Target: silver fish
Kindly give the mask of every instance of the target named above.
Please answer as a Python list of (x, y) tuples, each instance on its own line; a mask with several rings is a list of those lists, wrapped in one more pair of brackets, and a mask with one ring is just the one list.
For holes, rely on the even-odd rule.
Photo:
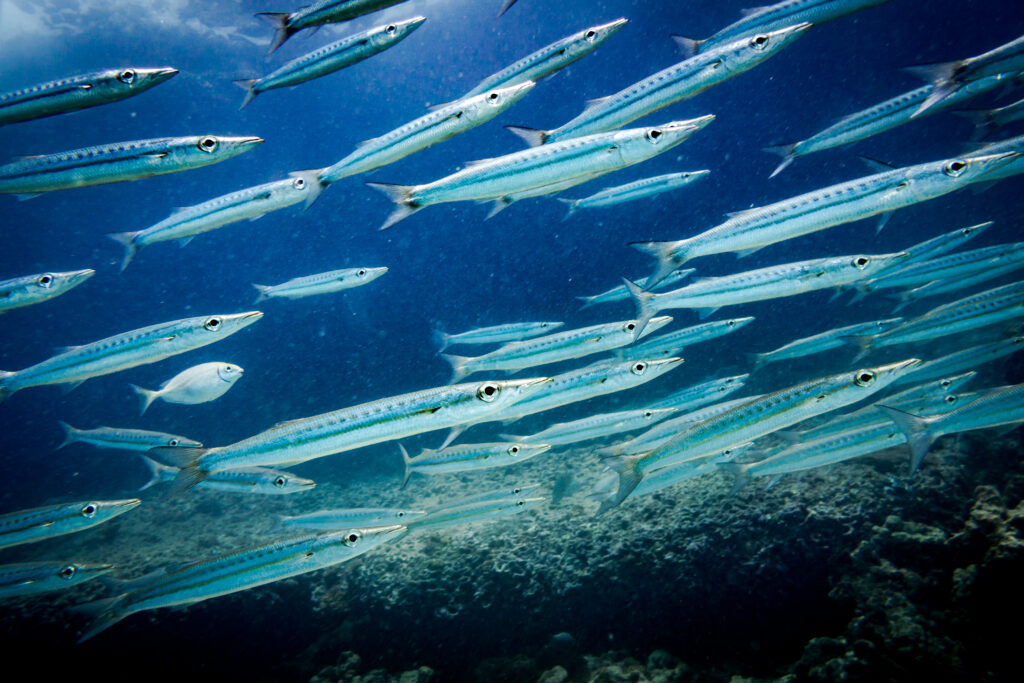
[(533, 458), (549, 450), (552, 445), (544, 443), (520, 443), (511, 438), (509, 443), (485, 443), (460, 445), (447, 448), (442, 451), (431, 449), (425, 449), (414, 458), (410, 457), (403, 445), (399, 444), (405, 467), (404, 477), (400, 488), (405, 488), (412, 474), (416, 472), (427, 475), (472, 471), (515, 465)]
[(829, 350), (842, 347), (847, 344), (845, 337), (852, 335), (868, 334), (887, 330), (902, 322), (902, 317), (882, 320), (870, 321), (837, 328), (788, 343), (772, 351), (747, 354), (754, 362), (753, 372), (767, 364), (781, 360), (789, 360), (819, 353)]
[(728, 319), (695, 325), (658, 336), (640, 344), (636, 344), (616, 351), (616, 355), (621, 358), (654, 358), (672, 356), (679, 356), (684, 349), (693, 344), (711, 340), (739, 330), (756, 319), (752, 316)]
[(655, 402), (646, 405), (653, 409), (672, 408), (679, 411), (692, 410), (720, 399), (742, 388), (749, 374), (744, 374), (735, 376), (717, 378), (692, 386), (685, 388)]
[(21, 544), (41, 541), (65, 534), (81, 531), (110, 520), (133, 509), (142, 503), (139, 499), (64, 503), (18, 511), (0, 515), (0, 548)]
[[(222, 471), (212, 475), (198, 485), (199, 489), (232, 493), (285, 495), (313, 489), (317, 484), (312, 480), (299, 477), (287, 472), (256, 467)], [(147, 456), (139, 454), (151, 473), (151, 479), (138, 490), (144, 490), (160, 483), (173, 482), (180, 470), (158, 462)]]
[(976, 127), (974, 139), (983, 139), (1002, 127), (1024, 119), (1024, 98), (1009, 105), (982, 111), (959, 111), (953, 112), (969, 119)]
[(708, 175), (711, 171), (705, 170), (687, 172), (677, 172), (643, 179), (623, 185), (607, 188), (587, 197), (580, 199), (558, 198), (568, 206), (567, 218), (582, 208), (603, 208), (654, 196), (683, 187)]
[(985, 364), (1013, 354), (1024, 349), (1024, 337), (1015, 336), (1010, 338), (976, 346), (965, 348), (944, 356), (923, 363), (897, 383), (920, 382), (931, 379), (951, 376), (966, 370), (970, 370)]
[(998, 74), (1024, 70), (1024, 35), (983, 54), (963, 60), (908, 68), (907, 71), (935, 84), (934, 90), (915, 112), (913, 116), (919, 116), (932, 107), (943, 101), (973, 81)]
[(278, 524), (283, 527), (324, 531), (334, 531), (362, 527), (374, 527), (398, 524), (404, 525), (416, 518), (426, 515), (426, 511), (401, 508), (346, 508), (342, 509), (326, 509), (295, 516), (275, 515)]
[(93, 276), (96, 272), (90, 268), (76, 271), (39, 273), (0, 281), (0, 314), (18, 308), (44, 302), (69, 291)]
[(55, 451), (74, 443), (86, 443), (102, 449), (137, 451), (144, 452), (156, 447), (202, 447), (202, 443), (182, 436), (152, 431), (104, 427), (99, 427), (89, 430), (77, 429), (62, 421), (59, 423), (65, 434), (65, 438)]
[(541, 431), (527, 436), (502, 435), (503, 438), (533, 444), (544, 444), (548, 447), (566, 445), (649, 427), (677, 412), (676, 408), (649, 409), (639, 409), (594, 415), (569, 422), (556, 423)]
[(465, 344), (486, 344), (518, 341), (548, 334), (563, 326), (564, 322), (522, 322), (489, 326), (460, 333), (448, 334), (440, 330), (435, 330), (435, 338), (439, 345), (441, 352), (450, 345)]
[(548, 499), (544, 497), (518, 497), (481, 501), (473, 503), (464, 503), (431, 511), (425, 516), (412, 520), (408, 524), (410, 530), (440, 528), (496, 519), (516, 515), (537, 507)]
[[(630, 298), (629, 292), (624, 283), (596, 295), (586, 296), (577, 296), (576, 298), (584, 302), (581, 310), (596, 304), (624, 300)], [(662, 289), (683, 280), (696, 270), (688, 267), (687, 269), (679, 269), (670, 274), (654, 286)], [(642, 278), (634, 281), (641, 287), (648, 289), (647, 278)]]
[(318, 0), (293, 12), (257, 12), (256, 16), (266, 20), (272, 24), (276, 30), (268, 54), (272, 53), (297, 31), (312, 27), (315, 33), (323, 24), (342, 22), (405, 2), (405, 0)]
[(388, 267), (375, 267), (371, 268), (348, 268), (296, 278), (274, 286), (252, 284), (258, 290), (257, 303), (269, 298), (280, 298), (295, 299), (309, 296), (336, 292), (368, 284), (388, 272)]

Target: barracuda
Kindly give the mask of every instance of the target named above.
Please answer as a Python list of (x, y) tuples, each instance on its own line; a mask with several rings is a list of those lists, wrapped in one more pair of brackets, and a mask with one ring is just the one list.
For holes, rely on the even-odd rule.
[(648, 475), (644, 479), (631, 494), (633, 498), (651, 494), (677, 484), (718, 470), (720, 464), (729, 462), (749, 451), (754, 444), (749, 442), (726, 449), (720, 453), (716, 453), (689, 461), (681, 462), (658, 470)]
[(602, 503), (601, 512), (620, 504), (632, 492), (648, 473), (675, 463), (697, 459), (756, 439), (807, 419), (865, 399), (883, 389), (919, 363), (917, 358), (857, 371), (836, 374), (806, 382), (747, 401), (724, 413), (692, 425), (649, 453), (609, 459), (609, 465), (619, 473), (619, 485), (616, 494)]
[(863, 9), (882, 4), (888, 0), (787, 0), (775, 4), (751, 9), (743, 11), (743, 18), (719, 31), (707, 39), (699, 41), (692, 41), (694, 48), (705, 51), (740, 37), (747, 36), (801, 23), (820, 24), (854, 13)]
[(548, 447), (566, 445), (649, 427), (677, 412), (675, 408), (651, 409), (640, 409), (595, 415), (570, 422), (557, 423), (535, 434), (523, 436), (509, 435), (502, 435), (502, 438), (528, 443), (549, 444)]
[(66, 351), (20, 371), (14, 372), (0, 371), (0, 402), (17, 391), (28, 387), (59, 384), (69, 391), (88, 379), (159, 361), (222, 340), (259, 320), (263, 314), (257, 310), (245, 313), (187, 318), (145, 327), (80, 346), (69, 347)]
[(255, 79), (239, 79), (234, 82), (246, 91), (246, 95), (239, 109), (243, 109), (258, 95), (268, 90), (297, 85), (329, 74), (364, 60), (396, 45), (418, 28), (426, 19), (420, 15), (412, 18), (386, 25), (377, 26), (331, 43), (291, 61), (266, 76)]
[(178, 489), (190, 488), (215, 472), (244, 467), (290, 465), (374, 444), (483, 419), (541, 390), (551, 380), (546, 377), (520, 380), (488, 381), (435, 388), (386, 398), (315, 416), (283, 422), (265, 431), (227, 446), (201, 449), (192, 448), (154, 449), (154, 456), (181, 468), (176, 485)]
[(352, 559), (383, 544), (393, 542), (405, 535), (408, 529), (400, 524), (386, 527), (358, 529), (298, 537), (245, 549), (210, 559), (169, 566), (148, 580), (142, 579), (121, 595), (80, 606), (80, 610), (94, 612), (94, 623), (80, 636), (79, 643), (87, 640), (134, 613), (163, 607), (188, 606), (204, 600), (249, 589), (287, 578), (330, 567)]
[(878, 406), (905, 435), (912, 453), (911, 472), (916, 470), (934, 441), (945, 434), (1018, 425), (1024, 421), (1024, 385), (1019, 384), (992, 390), (973, 401), (946, 413), (928, 417), (917, 416), (883, 405)]
[(587, 208), (602, 208), (654, 196), (683, 187), (708, 175), (711, 171), (705, 170), (689, 172), (678, 172), (647, 178), (623, 185), (607, 188), (583, 199), (558, 199), (568, 205), (567, 218), (580, 209)]
[[(315, 481), (295, 476), (291, 473), (265, 468), (254, 467), (222, 471), (212, 475), (199, 484), (197, 488), (204, 490), (230, 493), (276, 495), (286, 495), (309, 490), (316, 486)], [(173, 482), (179, 472), (177, 468), (165, 465), (143, 455), (142, 459), (151, 472), (151, 479), (139, 489), (141, 491), (160, 483)]]
[(652, 451), (673, 438), (682, 431), (695, 424), (727, 412), (738, 406), (750, 401), (753, 397), (745, 397), (711, 405), (670, 420), (664, 421), (631, 440), (600, 449), (596, 453), (605, 456), (615, 456), (640, 454)]
[[(599, 303), (605, 303), (623, 300), (630, 298), (629, 292), (624, 283), (596, 295), (586, 296), (577, 296), (576, 298), (584, 302), (581, 310)], [(696, 269), (688, 268), (674, 271), (656, 285), (660, 288), (665, 288), (681, 281), (693, 273)], [(647, 278), (641, 278), (635, 282), (647, 290)]]
[(144, 452), (156, 447), (175, 447), (179, 446), (202, 447), (202, 443), (182, 436), (152, 431), (116, 428), (102, 426), (89, 430), (77, 429), (64, 422), (59, 422), (65, 434), (65, 438), (55, 451), (77, 442), (90, 444), (98, 448)]
[(717, 378), (683, 389), (653, 403), (647, 404), (647, 407), (652, 409), (671, 408), (679, 411), (686, 410), (693, 410), (707, 404), (725, 397), (743, 387), (750, 374), (742, 374), (736, 376)]
[(893, 288), (916, 287), (933, 281), (955, 279), (972, 276), (977, 272), (989, 268), (993, 259), (1016, 253), (1018, 259), (1024, 252), (1024, 242), (1001, 244), (947, 255), (937, 258), (912, 264), (905, 268), (901, 268), (884, 273), (880, 277), (858, 284), (858, 290), (863, 295), (882, 289)]
[(703, 128), (715, 118), (710, 115), (698, 119), (671, 122), (660, 127), (630, 129), (581, 137), (494, 158), (471, 162), (458, 172), (424, 185), (407, 186), (378, 183), (366, 183), (386, 195), (398, 206), (380, 229), (385, 229), (424, 207), (447, 202), (495, 199), (570, 179), (623, 168), (654, 157), (675, 147)]
[(93, 276), (96, 272), (90, 268), (76, 271), (39, 273), (0, 281), (0, 314), (19, 308), (40, 303), (64, 294)]
[(184, 247), (197, 235), (243, 220), (254, 220), (266, 214), (303, 202), (307, 208), (317, 199), (321, 190), (317, 171), (301, 171), (289, 174), (289, 178), (248, 188), (218, 197), (194, 206), (178, 209), (169, 217), (146, 229), (132, 232), (108, 233), (108, 237), (123, 245), (126, 251), (121, 266), (122, 273), (141, 248), (155, 243), (175, 240)]
[(769, 352), (747, 354), (755, 362), (752, 372), (770, 363), (798, 358), (845, 346), (847, 344), (845, 337), (852, 335), (865, 334), (887, 330), (902, 322), (903, 318), (893, 318), (889, 319), (865, 322), (834, 329), (801, 339), (796, 340)]
[(410, 530), (447, 527), (500, 518), (516, 515), (537, 507), (548, 499), (544, 497), (514, 497), (458, 504), (453, 506), (431, 511), (425, 516), (412, 520), (408, 524)]
[(974, 139), (981, 139), (991, 134), (1004, 126), (1024, 119), (1024, 98), (1009, 105), (997, 108), (981, 111), (963, 111), (953, 112), (969, 119), (976, 127)]
[(932, 281), (918, 287), (903, 292), (898, 295), (899, 305), (893, 310), (897, 311), (908, 305), (928, 297), (972, 288), (977, 285), (1012, 273), (1024, 266), (1024, 251), (995, 257), (988, 263), (989, 267), (958, 278)]
[(951, 376), (966, 370), (970, 370), (982, 365), (1016, 353), (1024, 348), (1024, 337), (1017, 336), (986, 344), (966, 348), (947, 355), (923, 363), (911, 373), (897, 383), (922, 382), (931, 379)]
[(973, 82), (988, 76), (1024, 70), (1024, 35), (1012, 41), (980, 55), (963, 60), (908, 68), (907, 71), (933, 83), (935, 88), (914, 113), (915, 118)]
[(510, 498), (521, 498), (525, 497), (542, 486), (539, 484), (520, 484), (511, 487), (491, 490), (482, 493), (460, 498), (453, 503), (440, 506), (431, 510), (431, 512), (442, 509), (466, 505), (477, 502), (502, 500)]
[(253, 284), (258, 292), (257, 303), (269, 298), (280, 298), (295, 299), (309, 296), (336, 292), (365, 285), (389, 272), (387, 267), (374, 267), (372, 268), (348, 268), (295, 278), (284, 283), (272, 286)]
[(15, 193), (26, 197), (58, 190), (132, 180), (193, 169), (220, 162), (250, 150), (264, 141), (257, 137), (222, 137), (207, 135), (201, 136), (153, 139), (110, 144), (47, 155), (24, 157), (0, 168), (0, 193)]
[(976, 187), (980, 190), (986, 189), (998, 181), (1024, 172), (1024, 135), (1015, 137), (981, 146), (974, 145), (978, 148), (972, 154), (995, 154), (1011, 152), (1016, 152), (1020, 155), (1008, 164), (989, 173), (983, 181)]
[[(533, 458), (549, 450), (552, 445), (544, 443), (516, 443), (485, 443), (454, 446), (441, 451), (432, 449), (425, 449), (414, 458), (410, 458), (404, 446), (399, 445), (405, 468), (404, 477), (400, 488), (404, 489), (413, 473), (428, 475), (472, 471), (515, 465)], [(514, 438), (509, 441), (519, 441)]]
[(624, 17), (608, 23), (587, 28), (564, 38), (536, 51), (483, 80), (460, 99), (464, 99), (493, 90), (529, 81), (537, 81), (569, 65), (594, 51), (624, 26), (628, 22)]
[(136, 499), (105, 501), (89, 501), (57, 504), (14, 512), (0, 515), (0, 548), (45, 540), (58, 536), (84, 530), (108, 521), (137, 507), (142, 502)]
[(50, 562), (47, 561), (0, 565), (0, 598), (21, 597), (59, 590), (64, 590), (99, 577), (111, 571), (114, 565), (110, 564)]
[(648, 320), (659, 311), (672, 308), (697, 308), (702, 318), (715, 312), (719, 307), (791, 296), (851, 284), (862, 279), (869, 278), (876, 272), (888, 267), (892, 261), (906, 257), (905, 253), (845, 256), (810, 260), (768, 267), (727, 276), (701, 279), (686, 287), (659, 294), (643, 291), (636, 284), (626, 281), (636, 304), (638, 313), (638, 330), (642, 332)]
[(427, 511), (399, 508), (347, 508), (319, 510), (311, 513), (294, 516), (276, 515), (279, 526), (311, 530), (332, 531), (400, 524), (404, 525), (413, 519), (426, 515)]
[(319, 0), (292, 12), (259, 12), (255, 15), (268, 21), (276, 28), (274, 37), (267, 53), (272, 53), (298, 31), (308, 28), (313, 28), (315, 33), (323, 24), (343, 22), (405, 2), (405, 0)]
[(514, 371), (577, 358), (614, 349), (625, 345), (670, 323), (673, 319), (667, 315), (651, 320), (647, 330), (636, 333), (637, 321), (632, 320), (595, 325), (556, 333), (523, 341), (511, 342), (485, 355), (474, 357), (467, 357), (448, 354), (440, 354), (452, 365), (452, 383), (474, 373), (503, 370)]
[(746, 256), (770, 245), (847, 223), (890, 212), (950, 193), (978, 180), (987, 180), (994, 171), (1009, 164), (1019, 156), (1015, 151), (939, 161), (887, 171), (817, 190), (772, 204), (735, 213), (723, 223), (694, 237), (678, 241), (633, 243), (633, 247), (658, 259), (658, 268), (650, 280), (656, 282), (691, 259), (720, 253), (737, 252), (739, 256)]
[(684, 349), (690, 345), (714, 339), (741, 329), (756, 319), (752, 316), (748, 316), (700, 324), (682, 329), (659, 336), (641, 344), (630, 346), (616, 351), (616, 355), (621, 358), (652, 358), (672, 356), (678, 356)]
[(375, 170), (478, 126), (496, 117), (528, 94), (536, 86), (532, 80), (495, 89), (445, 105), (379, 137), (362, 142), (356, 150), (333, 165), (319, 171), (319, 182), (325, 186), (346, 177)]
[(7, 124), (42, 118), (118, 101), (137, 95), (169, 79), (179, 72), (175, 69), (167, 67), (155, 68), (141, 68), (128, 67), (119, 69), (110, 69), (94, 73), (79, 75), (35, 85), (15, 91), (0, 93), (0, 126)]
[[(799, 158), (809, 154), (855, 143), (870, 137), (895, 128), (910, 121), (915, 111), (933, 91), (935, 86), (930, 84), (905, 93), (845, 117), (809, 138), (795, 143), (765, 148), (766, 152), (777, 154), (783, 157), (782, 161), (769, 177), (774, 177)], [(1000, 74), (979, 80), (943, 101), (942, 106), (931, 109), (929, 113), (935, 113), (959, 103), (989, 91), (1001, 84), (1005, 85), (1012, 78), (1012, 74)]]
[(564, 322), (523, 322), (490, 326), (455, 334), (447, 334), (440, 330), (436, 331), (435, 336), (441, 351), (451, 345), (466, 344), (488, 344), (522, 340), (550, 333), (563, 326)]
[(811, 27), (808, 23), (764, 33), (749, 39), (745, 38), (692, 57), (656, 73), (613, 95), (592, 101), (580, 115), (558, 128), (546, 131), (519, 126), (505, 126), (533, 147), (616, 129), (671, 105), (698, 94), (730, 78), (753, 68), (790, 44)]

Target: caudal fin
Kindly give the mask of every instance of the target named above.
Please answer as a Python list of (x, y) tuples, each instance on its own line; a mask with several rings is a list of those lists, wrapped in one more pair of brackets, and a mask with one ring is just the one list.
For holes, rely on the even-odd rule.
[(133, 384), (129, 384), (133, 391), (136, 393), (140, 400), (140, 415), (144, 415), (147, 409), (156, 398), (159, 392), (152, 390), (148, 390)]
[(635, 470), (639, 456), (620, 456), (612, 458), (606, 458), (605, 463), (618, 474), (618, 487), (616, 492), (602, 500), (601, 504), (596, 514), (600, 515), (608, 510), (621, 504), (635, 489), (643, 479), (643, 475)]
[(911, 462), (909, 471), (912, 475), (919, 467), (924, 457), (933, 443), (941, 435), (933, 432), (929, 419), (910, 414), (888, 406), (876, 405), (875, 407), (883, 411), (905, 435), (911, 451)]
[(907, 67), (904, 70), (926, 81), (933, 83), (934, 87), (929, 95), (915, 111), (910, 118), (915, 118), (921, 115), (958, 90), (963, 85), (956, 80), (957, 73), (961, 67), (961, 62), (946, 62), (933, 64)]
[(139, 232), (122, 232), (120, 233), (108, 233), (107, 237), (111, 238), (124, 246), (125, 252), (121, 267), (121, 272), (123, 272), (135, 256), (141, 247), (134, 242)]
[(751, 477), (748, 472), (748, 465), (730, 462), (715, 462), (715, 466), (728, 473), (734, 476), (734, 483), (728, 495), (734, 495), (744, 488), (751, 480)]
[(88, 628), (83, 631), (77, 642), (81, 643), (92, 638), (129, 615), (117, 608), (127, 594), (123, 594), (78, 605), (72, 608), (75, 611), (88, 614), (93, 617), (93, 621)]
[(766, 364), (767, 353), (761, 353), (751, 352), (746, 354), (747, 358), (751, 362), (753, 367), (750, 371), (751, 375)]
[(64, 432), (64, 440), (54, 449), (55, 451), (60, 450), (69, 445), (78, 441), (79, 430), (62, 421), (57, 421)]
[(549, 131), (522, 126), (506, 125), (504, 127), (527, 143), (531, 147), (536, 147), (541, 146), (546, 143), (550, 133)]
[(952, 112), (954, 114), (970, 121), (975, 127), (974, 131), (971, 137), (972, 141), (978, 141), (983, 140), (989, 136), (997, 130), (999, 126), (990, 110), (957, 110)]
[(564, 203), (567, 207), (567, 212), (562, 220), (564, 221), (569, 219), (577, 210), (578, 200), (556, 197), (555, 199), (560, 202)]
[(239, 111), (245, 108), (259, 93), (253, 89), (257, 79), (234, 79), (232, 82), (247, 92), (239, 109)]
[(386, 195), (386, 196), (398, 206), (379, 229), (384, 230), (423, 208), (410, 199), (414, 186), (408, 186), (384, 183), (366, 182), (366, 185)]
[(781, 156), (783, 160), (770, 175), (769, 178), (773, 178), (780, 173), (792, 163), (796, 158), (796, 143), (783, 145), (766, 147), (763, 151)]
[(9, 396), (18, 390), (10, 387), (10, 380), (17, 374), (16, 372), (4, 371), (0, 370), (0, 404)]
[(875, 335), (848, 335), (841, 337), (843, 341), (852, 345), (858, 348), (858, 353), (853, 360), (854, 364), (864, 358), (872, 349), (872, 342)]
[(253, 287), (257, 289), (258, 293), (257, 297), (253, 303), (257, 304), (261, 302), (268, 298), (269, 298), (267, 293), (271, 288), (271, 286), (258, 284), (253, 283)]
[(629, 244), (635, 249), (653, 257), (658, 261), (654, 272), (645, 282), (645, 289), (652, 289), (661, 281), (689, 259), (680, 242), (655, 241), (635, 242)]
[(137, 491), (145, 490), (161, 482), (162, 481), (161, 472), (170, 469), (175, 469), (166, 466), (145, 455), (140, 454), (140, 456), (150, 472), (150, 479), (142, 486)]
[(466, 369), (466, 365), (472, 358), (450, 354), (439, 354), (452, 365), (452, 376), (449, 383), (454, 384), (473, 372)]
[(295, 33), (295, 30), (288, 27), (288, 22), (291, 14), (284, 12), (260, 12), (255, 15), (271, 23), (275, 28), (275, 34), (267, 53), (269, 55), (275, 51), (289, 38)]
[(438, 347), (438, 353), (442, 352), (449, 346), (450, 340), (450, 336), (440, 328), (435, 328), (433, 331), (433, 338)]
[(179, 472), (173, 481), (172, 496), (191, 488), (206, 479), (209, 473), (201, 468), (199, 461), (201, 457), (207, 453), (209, 449), (197, 447), (155, 447), (146, 452), (150, 457), (163, 464), (178, 468)]
[(404, 467), (404, 474), (402, 482), (400, 486), (400, 490), (405, 489), (411, 476), (412, 470), (410, 469), (411, 459), (407, 451), (401, 443), (398, 444), (403, 459)]
[(658, 311), (651, 303), (657, 295), (643, 290), (640, 286), (625, 278), (622, 278), (636, 306), (636, 315), (637, 321), (636, 328), (633, 335), (633, 341), (639, 339), (649, 321)]

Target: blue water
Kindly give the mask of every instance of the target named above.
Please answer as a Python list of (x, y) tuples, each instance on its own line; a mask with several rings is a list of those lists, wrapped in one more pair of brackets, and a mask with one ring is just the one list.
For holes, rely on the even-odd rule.
[[(430, 340), (435, 327), (453, 331), (518, 320), (564, 320), (571, 328), (632, 317), (629, 301), (577, 311), (575, 296), (593, 294), (650, 271), (650, 260), (626, 246), (629, 241), (686, 237), (721, 222), (722, 215), (870, 173), (858, 153), (902, 165), (955, 156), (972, 131), (969, 122), (942, 112), (854, 146), (801, 158), (776, 179), (767, 179), (778, 160), (760, 148), (808, 137), (835, 119), (920, 85), (899, 67), (973, 56), (1022, 34), (1024, 7), (1010, 0), (976, 3), (895, 1), (819, 27), (751, 72), (650, 117), (645, 124), (716, 113), (716, 122), (668, 154), (565, 194), (577, 198), (607, 186), (676, 170), (711, 169), (708, 179), (655, 200), (578, 213), (563, 223), (564, 206), (549, 199), (525, 200), (485, 223), (486, 207), (463, 203), (430, 207), (384, 232), (377, 231), (392, 205), (357, 176), (333, 184), (308, 212), (291, 209), (201, 235), (185, 248), (165, 242), (147, 248), (120, 274), (121, 247), (103, 234), (146, 228), (173, 210), (298, 170), (329, 166), (359, 144), (421, 115), (427, 105), (449, 101), (521, 56), (577, 30), (625, 15), (631, 22), (596, 52), (540, 83), (535, 91), (496, 120), (372, 174), (373, 181), (413, 184), (433, 180), (472, 160), (514, 152), (522, 146), (501, 124), (554, 128), (576, 115), (588, 99), (608, 95), (681, 58), (668, 34), (704, 37), (738, 18), (741, 1), (521, 0), (498, 21), (499, 0), (413, 0), (379, 14), (290, 39), (269, 61), (262, 56), (272, 33), (252, 12), (290, 8), (259, 2), (176, 2), (158, 10), (148, 2), (31, 3), (0, 1), (0, 92), (103, 67), (170, 65), (182, 70), (172, 81), (122, 103), (0, 128), (1, 156), (48, 153), (124, 140), (191, 134), (259, 135), (267, 141), (255, 151), (208, 168), (134, 182), (59, 192), (23, 202), (0, 196), (0, 278), (50, 270), (97, 269), (92, 281), (55, 300), (0, 316), (0, 369), (16, 370), (45, 359), (55, 347), (86, 343), (123, 331), (183, 317), (254, 309), (252, 282), (268, 284), (335, 268), (387, 265), (391, 272), (364, 288), (306, 300), (264, 302), (265, 319), (226, 341), (156, 364), (88, 381), (66, 397), (53, 388), (25, 389), (0, 406), (0, 510), (7, 511), (54, 501), (125, 496), (147, 476), (135, 459), (85, 450), (51, 453), (62, 437), (57, 420), (84, 428), (105, 425), (172, 431), (218, 446), (245, 437), (278, 422), (447, 382), (450, 370)], [(772, 246), (738, 262), (729, 254), (692, 263), (703, 276), (828, 255), (891, 252), (963, 225), (997, 221), (971, 248), (1019, 238), (1021, 180), (1015, 177), (977, 196), (963, 191), (898, 213), (879, 236), (866, 221)], [(889, 303), (877, 297), (848, 308), (826, 292), (724, 310), (720, 315), (757, 315), (745, 330), (689, 353), (686, 368), (646, 388), (656, 397), (709, 376), (744, 371), (746, 351), (762, 351), (828, 328), (888, 315)], [(346, 33), (420, 13), (428, 22), (398, 46), (345, 70), (288, 90), (269, 91), (239, 113), (243, 93), (230, 79), (259, 75)], [(156, 405), (141, 419), (128, 382), (152, 388), (188, 366), (216, 359), (241, 364), (247, 373), (234, 389), (215, 403), (196, 406)], [(323, 481), (401, 474), (390, 444), (297, 467), (296, 472)], [(808, 375), (824, 360), (764, 372), (753, 390), (783, 387)], [(559, 422), (617, 405), (613, 400), (561, 411)], [(697, 315), (679, 310), (676, 321), (690, 325)], [(528, 424), (541, 428), (551, 420), (541, 415)]]

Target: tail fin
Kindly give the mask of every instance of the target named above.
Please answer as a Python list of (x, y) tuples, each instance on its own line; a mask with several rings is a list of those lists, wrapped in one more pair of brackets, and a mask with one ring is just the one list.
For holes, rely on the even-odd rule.
[(140, 454), (140, 456), (150, 471), (151, 477), (148, 482), (138, 489), (138, 491), (145, 490), (161, 482), (161, 472), (170, 469), (174, 469), (160, 463), (145, 455)]
[(404, 476), (399, 490), (405, 489), (410, 478), (412, 472), (410, 468), (411, 460), (412, 460), (409, 456), (407, 451), (401, 443), (398, 444), (404, 463)]
[(633, 341), (639, 339), (642, 334), (645, 327), (650, 320), (658, 311), (651, 305), (651, 301), (658, 295), (643, 290), (640, 286), (625, 278), (622, 278), (625, 284), (636, 305), (637, 313), (637, 324), (633, 336)]
[(652, 289), (661, 281), (689, 259), (684, 250), (680, 253), (681, 242), (651, 241), (647, 242), (634, 242), (630, 244), (634, 249), (654, 257), (658, 262), (655, 272), (648, 278), (645, 284), (645, 289)]
[(440, 328), (433, 329), (433, 337), (435, 342), (438, 346), (438, 353), (444, 351), (449, 345), (449, 335)]
[(512, 133), (519, 137), (531, 147), (536, 147), (541, 146), (547, 142), (550, 132), (543, 130), (522, 126), (506, 125), (504, 127)]
[(1, 403), (18, 389), (13, 389), (8, 386), (10, 378), (17, 374), (16, 372), (4, 371), (0, 370), (0, 403)]
[(876, 405), (878, 409), (884, 411), (887, 415), (905, 435), (911, 450), (910, 474), (916, 472), (929, 448), (940, 435), (931, 430), (931, 420), (910, 414), (888, 406)]
[(912, 295), (913, 290), (907, 290), (889, 295), (889, 296), (897, 301), (897, 303), (892, 312), (897, 313), (908, 305), (913, 304), (916, 300)]
[(504, 4), (502, 8), (499, 12), (497, 16), (499, 18), (509, 9), (514, 5), (517, 0), (505, 0)]
[(579, 310), (583, 310), (592, 306), (595, 305), (594, 296), (576, 296), (577, 299), (583, 302), (583, 303)]
[(206, 479), (209, 473), (200, 468), (199, 459), (207, 453), (210, 449), (197, 447), (157, 447), (148, 450), (149, 456), (161, 463), (176, 467), (180, 470), (173, 481), (172, 496), (191, 488)]
[(596, 514), (599, 515), (620, 504), (631, 494), (643, 479), (643, 475), (637, 472), (635, 468), (640, 456), (630, 456), (611, 457), (605, 461), (618, 475), (619, 480), (616, 493), (602, 500), (601, 504)]
[(449, 383), (452, 384), (459, 381), (471, 373), (473, 371), (467, 371), (465, 367), (468, 361), (473, 360), (469, 357), (461, 356), (450, 354), (439, 354), (452, 365), (452, 376)]
[(92, 623), (82, 634), (76, 642), (80, 643), (85, 642), (125, 618), (128, 614), (117, 609), (117, 605), (124, 599), (127, 594), (123, 594), (94, 601), (75, 606), (73, 610), (92, 615), (94, 619)]
[(134, 242), (139, 232), (122, 232), (120, 233), (108, 233), (107, 236), (125, 246), (125, 253), (121, 267), (121, 272), (123, 272), (133, 259), (141, 247)]
[(260, 12), (255, 15), (268, 21), (276, 28), (274, 37), (267, 53), (268, 55), (273, 53), (277, 49), (296, 31), (288, 27), (288, 22), (290, 17), (290, 13), (280, 12)]
[(563, 218), (563, 221), (567, 220), (576, 212), (577, 208), (577, 204), (578, 200), (556, 197), (555, 199), (560, 202), (566, 204), (568, 208), (567, 212)]
[(410, 199), (413, 187), (394, 184), (370, 182), (365, 182), (366, 185), (385, 194), (391, 201), (398, 205), (394, 212), (386, 220), (379, 230), (386, 229), (423, 208)]
[(271, 286), (252, 283), (254, 284), (252, 286), (258, 290), (258, 294), (256, 299), (254, 303), (258, 304), (268, 298), (267, 292), (271, 289)]
[(62, 421), (58, 421), (58, 423), (64, 432), (64, 440), (54, 449), (55, 451), (60, 450), (69, 445), (78, 441), (78, 436), (79, 430)]
[(904, 70), (934, 84), (933, 90), (912, 115), (911, 118), (916, 118), (961, 88), (961, 84), (955, 80), (957, 73), (961, 67), (961, 62), (946, 62), (933, 64), (907, 67)]
[(133, 384), (129, 384), (133, 391), (136, 393), (140, 400), (140, 415), (144, 415), (146, 411), (153, 401), (156, 399), (159, 392), (152, 390), (148, 390)]
[(751, 480), (751, 476), (748, 473), (748, 465), (731, 462), (716, 462), (715, 465), (722, 470), (734, 476), (735, 480), (733, 485), (729, 493), (730, 496), (734, 495), (744, 488)]
[(328, 185), (321, 182), (319, 177), (322, 169), (298, 171), (289, 173), (289, 177), (296, 178), (300, 178), (305, 181), (309, 193), (304, 203), (303, 211), (308, 210), (319, 197), (322, 192)]
[(842, 340), (856, 347), (860, 350), (853, 360), (854, 364), (864, 358), (872, 349), (872, 342), (875, 335), (849, 335), (842, 337)]
[(257, 79), (235, 79), (231, 81), (241, 88), (246, 90), (246, 94), (239, 108), (239, 111), (245, 108), (259, 93), (253, 89)]
[(780, 173), (792, 163), (796, 158), (796, 143), (767, 147), (762, 150), (766, 152), (776, 154), (782, 157), (782, 161), (770, 175), (769, 178), (773, 178)]
[(699, 52), (701, 47), (707, 40), (698, 40), (692, 39), (676, 34), (672, 34), (671, 37), (684, 56), (688, 58), (694, 56)]
[(751, 375), (766, 364), (766, 358), (768, 354), (764, 353), (756, 353), (752, 352), (750, 353), (746, 353), (747, 359), (751, 362), (753, 366), (750, 372)]

